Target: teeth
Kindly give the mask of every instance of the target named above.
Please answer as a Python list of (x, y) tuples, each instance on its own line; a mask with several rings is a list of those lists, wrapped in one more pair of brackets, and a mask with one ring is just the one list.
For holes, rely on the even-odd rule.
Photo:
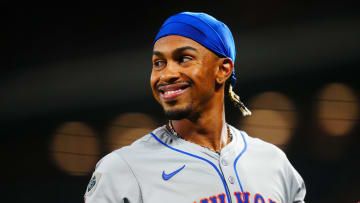
[(182, 90), (180, 89), (173, 91), (165, 91), (165, 93), (163, 94), (168, 95), (180, 92)]

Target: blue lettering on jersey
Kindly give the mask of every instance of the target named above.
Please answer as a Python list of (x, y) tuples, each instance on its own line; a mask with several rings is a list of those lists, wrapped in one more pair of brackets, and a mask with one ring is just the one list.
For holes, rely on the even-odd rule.
[(218, 195), (218, 200), (219, 198), (220, 203), (225, 203), (225, 194), (223, 193)]
[(215, 196), (212, 196), (208, 199), (212, 202), (210, 203), (217, 203), (217, 197)]
[[(257, 193), (255, 194), (254, 198), (254, 202), (250, 202), (250, 196), (251, 196), (249, 192), (234, 192), (234, 195), (237, 201), (236, 203), (266, 203), (265, 200), (261, 194)], [(203, 198), (198, 202), (201, 203), (226, 203), (225, 194), (223, 193), (220, 194), (211, 196), (208, 198)], [(267, 203), (277, 203), (277, 202), (269, 198), (269, 202)], [(195, 200), (194, 203), (197, 203)]]
[(205, 199), (200, 200), (200, 203), (208, 203), (208, 199), (204, 198)]
[(254, 197), (254, 203), (259, 203), (259, 199), (260, 201), (260, 203), (265, 203), (265, 201), (263, 197), (260, 195), (262, 194), (256, 193)]
[(235, 192), (234, 194), (237, 200), (237, 203), (249, 203), (249, 199), (250, 193), (248, 192)]

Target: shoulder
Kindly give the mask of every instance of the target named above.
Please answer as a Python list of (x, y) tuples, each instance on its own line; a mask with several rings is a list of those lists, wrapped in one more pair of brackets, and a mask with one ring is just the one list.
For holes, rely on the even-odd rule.
[(148, 134), (145, 135), (134, 142), (130, 145), (121, 148), (114, 151), (112, 152), (117, 154), (120, 156), (124, 156), (129, 157), (141, 155), (143, 153), (150, 153), (155, 152), (163, 148), (163, 145), (160, 143), (167, 143), (169, 138), (170, 138), (167, 133), (166, 126), (162, 126), (157, 128)]
[(122, 158), (121, 154), (116, 152), (117, 151), (114, 151), (110, 153), (101, 158), (96, 165), (96, 172), (102, 173), (103, 174), (107, 174), (116, 173), (119, 171), (121, 171), (125, 169), (123, 168), (127, 168), (127, 164), (125, 160)]
[(247, 163), (250, 163), (257, 167), (262, 168), (267, 168), (267, 171), (272, 172), (276, 172), (283, 175), (286, 179), (291, 179), (295, 178), (297, 179), (301, 179), (300, 175), (297, 172), (292, 165), (285, 152), (274, 144), (267, 142), (258, 138), (251, 137), (247, 133), (243, 131), (239, 131), (243, 136), (246, 141), (247, 146), (247, 150), (244, 154), (244, 159), (246, 159)]
[(238, 133), (235, 133), (242, 136), (238, 136), (242, 138), (246, 145), (246, 155), (254, 160), (254, 159), (263, 160), (270, 160), (280, 162), (287, 162), (288, 160), (286, 155), (282, 149), (271, 143), (265, 141), (261, 139), (253, 137), (252, 136), (247, 134), (245, 131), (239, 130), (233, 127), (233, 129)]
[(249, 173), (259, 176), (260, 173), (263, 179), (270, 178), (269, 182), (276, 180), (278, 184), (284, 186), (284, 191), (288, 200), (292, 202), (302, 202), (305, 196), (306, 190), (304, 182), (300, 175), (292, 165), (284, 151), (275, 145), (260, 139), (249, 136), (246, 132), (236, 129), (238, 134), (240, 134), (246, 144), (246, 152), (244, 153), (242, 162), (245, 162)]
[(161, 142), (166, 143), (169, 136), (167, 136), (165, 126), (160, 126), (162, 127), (157, 128), (150, 133), (145, 135), (137, 140), (131, 144), (127, 146), (122, 147), (111, 152), (105, 156), (97, 163), (97, 167), (102, 166), (102, 168), (107, 168), (111, 170), (113, 168), (126, 166), (130, 167), (134, 161), (141, 159), (145, 159), (149, 156), (155, 153), (155, 154), (160, 152), (165, 149)]
[(122, 152), (124, 150), (120, 149), (112, 152), (106, 155), (96, 164), (96, 168), (92, 176), (87, 188), (85, 195), (86, 202), (122, 202), (126, 199), (130, 200), (130, 202), (138, 202), (141, 198), (141, 190), (139, 181), (137, 175), (127, 160)]

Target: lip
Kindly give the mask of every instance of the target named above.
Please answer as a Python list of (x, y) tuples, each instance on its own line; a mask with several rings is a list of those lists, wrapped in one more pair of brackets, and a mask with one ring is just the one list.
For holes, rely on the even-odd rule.
[(187, 89), (191, 86), (187, 83), (177, 83), (177, 84), (159, 85), (158, 89), (161, 98), (167, 101), (176, 99), (176, 98), (180, 96), (185, 92), (187, 91)]

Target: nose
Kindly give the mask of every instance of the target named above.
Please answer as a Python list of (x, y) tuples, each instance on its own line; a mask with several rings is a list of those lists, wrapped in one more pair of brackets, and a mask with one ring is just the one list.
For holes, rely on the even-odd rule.
[(168, 62), (167, 66), (164, 69), (160, 74), (160, 81), (166, 82), (168, 83), (172, 83), (176, 81), (180, 78), (180, 70), (177, 64), (176, 64), (172, 62)]

